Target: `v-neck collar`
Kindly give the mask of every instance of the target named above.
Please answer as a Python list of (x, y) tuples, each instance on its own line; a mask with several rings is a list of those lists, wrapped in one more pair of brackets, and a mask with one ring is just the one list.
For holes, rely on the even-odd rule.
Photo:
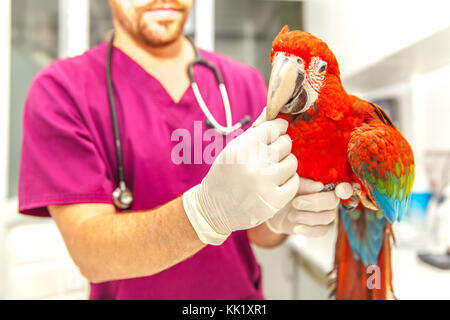
[[(164, 103), (176, 106), (182, 105), (184, 100), (190, 95), (193, 94), (192, 89), (190, 85), (186, 88), (179, 101), (175, 101), (164, 86), (157, 78), (147, 71), (139, 64), (119, 48), (114, 46), (112, 59), (114, 65), (112, 68), (113, 73), (114, 71), (114, 66), (120, 67), (121, 72), (129, 73), (134, 78), (138, 81), (150, 81), (157, 88), (151, 87), (156, 91), (163, 93), (155, 95)], [(113, 56), (116, 54), (116, 57)]]

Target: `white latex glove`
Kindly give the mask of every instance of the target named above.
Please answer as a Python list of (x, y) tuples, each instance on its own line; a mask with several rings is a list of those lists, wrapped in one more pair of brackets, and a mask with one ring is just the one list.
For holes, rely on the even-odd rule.
[(296, 196), (299, 185), (299, 178), (296, 173), (297, 165), (297, 158), (291, 154), (292, 141), (286, 133), (288, 122), (282, 119), (278, 119), (260, 124), (265, 115), (265, 110), (253, 126), (228, 144), (215, 160), (208, 173), (201, 183), (183, 194), (183, 205), (186, 213), (194, 229), (202, 242), (206, 244), (221, 245), (233, 231), (249, 229), (258, 226), (273, 216)]
[(319, 237), (325, 235), (329, 229), (336, 216), (336, 209), (339, 203), (340, 199), (347, 199), (351, 197), (353, 193), (352, 185), (348, 183), (341, 183), (337, 185), (334, 191), (322, 192), (324, 185), (320, 182), (315, 181), (308, 179), (300, 178), (298, 195), (272, 218), (266, 222), (267, 226), (275, 233), (304, 235), (311, 237)]

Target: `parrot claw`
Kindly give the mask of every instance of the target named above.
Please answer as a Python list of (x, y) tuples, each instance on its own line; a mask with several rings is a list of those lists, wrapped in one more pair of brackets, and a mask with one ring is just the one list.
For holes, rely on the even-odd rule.
[(329, 183), (331, 184), (326, 184), (322, 190), (321, 192), (326, 192), (333, 191), (335, 188), (337, 184), (335, 183)]
[(351, 200), (344, 204), (342, 204), (343, 208), (347, 211), (352, 211), (356, 209), (359, 204), (359, 197), (358, 195), (354, 193), (351, 198)]
[(359, 183), (352, 183), (353, 193), (359, 196), (361, 195), (361, 187)]

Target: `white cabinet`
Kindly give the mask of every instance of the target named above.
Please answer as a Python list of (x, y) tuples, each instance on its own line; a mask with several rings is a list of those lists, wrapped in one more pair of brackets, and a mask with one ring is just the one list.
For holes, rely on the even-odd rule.
[(16, 226), (11, 228), (6, 234), (5, 272), (7, 276), (3, 294), (5, 299), (88, 299), (89, 283), (80, 273), (72, 261), (56, 226), (51, 219), (41, 219), (41, 222)]

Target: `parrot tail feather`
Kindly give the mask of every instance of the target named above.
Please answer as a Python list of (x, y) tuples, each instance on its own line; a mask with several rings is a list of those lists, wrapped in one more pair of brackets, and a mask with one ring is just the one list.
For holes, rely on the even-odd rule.
[[(346, 228), (345, 217), (346, 213), (341, 210), (338, 226), (338, 234), (335, 251), (335, 263), (332, 273), (335, 278), (332, 284), (332, 291), (330, 296), (332, 296), (339, 300), (378, 300), (395, 299), (393, 292), (391, 264), (391, 242), (392, 232), (390, 223), (383, 223), (382, 227), (364, 226), (381, 232), (380, 237), (376, 237), (381, 239), (380, 247), (375, 261), (373, 261), (373, 254), (362, 253), (369, 249), (361, 243), (365, 239), (358, 239), (352, 232), (348, 232), (348, 220)], [(358, 223), (360, 229), (362, 223), (370, 224), (375, 222), (362, 219), (350, 223)], [(367, 209), (358, 208), (362, 211)]]

